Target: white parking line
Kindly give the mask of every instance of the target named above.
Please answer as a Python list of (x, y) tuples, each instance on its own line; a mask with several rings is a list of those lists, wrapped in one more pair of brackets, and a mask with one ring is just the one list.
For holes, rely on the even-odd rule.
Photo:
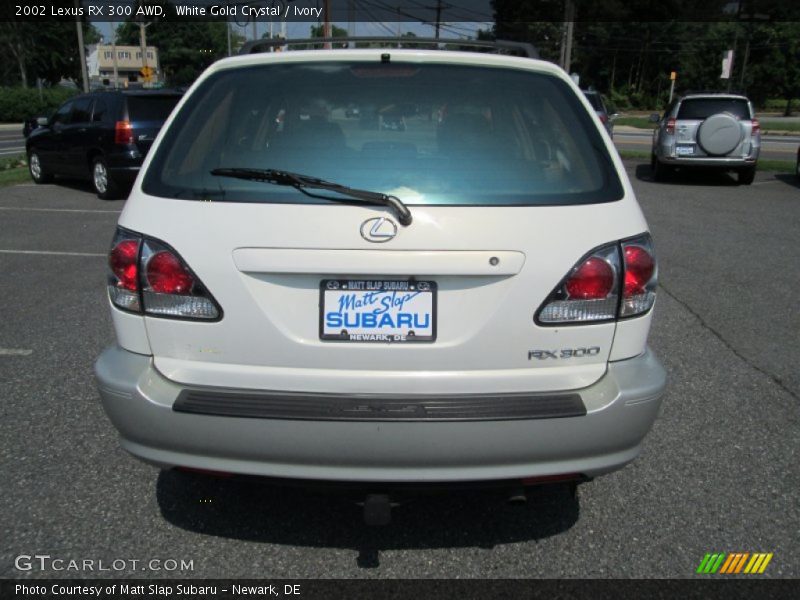
[(27, 356), (33, 353), (33, 349), (18, 349), (4, 348), (0, 348), (0, 356)]
[(105, 257), (108, 255), (104, 253), (87, 253), (79, 252), (57, 251), (46, 251), (24, 250), (0, 249), (0, 254), (13, 254), (36, 255), (56, 255), (71, 256), (94, 257)]
[(0, 210), (13, 210), (18, 211), (41, 212), (62, 212), (85, 213), (111, 213), (118, 214), (122, 212), (121, 210), (108, 210), (100, 209), (96, 210), (84, 209), (64, 209), (46, 208), (24, 207), (6, 207), (0, 206)]
[(0, 151), (0, 155), (16, 154), (20, 154), (25, 148), (24, 146), (21, 147), (5, 148)]

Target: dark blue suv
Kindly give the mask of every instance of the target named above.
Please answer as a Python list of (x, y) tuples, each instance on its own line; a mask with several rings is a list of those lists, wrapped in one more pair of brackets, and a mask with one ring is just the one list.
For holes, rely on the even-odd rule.
[(32, 132), (26, 142), (30, 173), (35, 183), (47, 183), (57, 176), (89, 179), (100, 199), (113, 199), (127, 195), (146, 154), (159, 130), (181, 97), (181, 92), (163, 90), (100, 91), (78, 96), (64, 103), (48, 120), (46, 124)]

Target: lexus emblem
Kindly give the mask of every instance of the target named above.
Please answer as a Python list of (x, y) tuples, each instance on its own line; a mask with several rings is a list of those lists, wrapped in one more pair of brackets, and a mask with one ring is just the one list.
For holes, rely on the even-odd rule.
[(367, 220), (363, 222), (360, 228), (361, 235), (366, 241), (377, 243), (384, 243), (389, 241), (396, 236), (398, 229), (397, 224), (391, 219), (384, 217), (375, 217)]

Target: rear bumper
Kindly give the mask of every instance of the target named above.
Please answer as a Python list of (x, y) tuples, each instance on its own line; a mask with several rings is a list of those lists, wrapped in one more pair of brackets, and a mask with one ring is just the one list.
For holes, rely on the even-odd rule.
[(139, 172), (142, 160), (141, 158), (135, 159), (137, 160), (116, 157), (118, 159), (112, 162), (109, 156), (108, 167), (109, 175), (117, 182), (121, 184), (132, 185), (136, 178)]
[[(665, 371), (650, 350), (636, 358), (609, 364), (607, 373), (593, 385), (577, 391), (588, 411), (582, 416), (436, 420), (383, 418), (364, 419), (253, 418), (179, 412), (173, 406), (186, 387), (166, 379), (154, 368), (151, 358), (113, 347), (101, 354), (94, 369), (104, 408), (120, 434), (123, 447), (138, 458), (165, 467), (178, 466), (280, 478), (370, 482), (445, 482), (499, 480), (572, 473), (593, 477), (620, 468), (637, 456), (643, 439), (656, 418), (665, 384)], [(502, 393), (496, 401), (503, 402)]]
[(675, 143), (671, 141), (666, 144), (659, 144), (653, 148), (658, 159), (663, 163), (668, 165), (684, 167), (715, 167), (729, 169), (748, 167), (752, 167), (756, 165), (760, 152), (760, 145), (756, 144), (752, 145), (747, 155), (743, 157), (741, 151), (738, 155), (721, 157), (711, 156), (677, 156), (675, 149)]
[(139, 166), (119, 166), (117, 167), (108, 167), (109, 174), (118, 181), (122, 182), (133, 183), (138, 175), (140, 168)]
[(715, 167), (732, 169), (746, 167), (754, 167), (757, 163), (757, 156), (745, 158), (721, 158), (705, 157), (689, 158), (665, 156), (658, 159), (665, 164), (683, 167)]
[(121, 151), (115, 151), (107, 153), (105, 157), (109, 174), (117, 181), (121, 183), (132, 184), (137, 176), (144, 159), (144, 157), (137, 149), (128, 149)]

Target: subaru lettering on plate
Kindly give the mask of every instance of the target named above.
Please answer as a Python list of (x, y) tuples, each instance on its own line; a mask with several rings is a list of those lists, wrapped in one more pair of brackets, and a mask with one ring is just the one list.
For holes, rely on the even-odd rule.
[(435, 340), (436, 283), (428, 281), (380, 280), (323, 280), (320, 286), (321, 292), (320, 339), (359, 342), (431, 342)]

